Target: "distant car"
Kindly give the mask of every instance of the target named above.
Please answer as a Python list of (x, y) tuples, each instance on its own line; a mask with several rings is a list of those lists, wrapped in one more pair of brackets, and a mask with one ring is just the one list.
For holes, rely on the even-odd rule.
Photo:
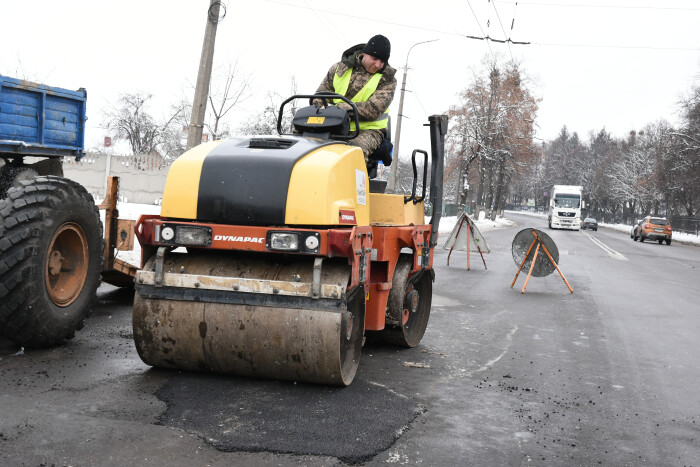
[(644, 219), (637, 219), (633, 225), (631, 229), (630, 236), (634, 241), (638, 241), (637, 229), (639, 225), (643, 220)]
[(672, 240), (672, 230), (670, 222), (666, 218), (651, 216), (647, 216), (633, 228), (632, 237), (635, 241), (638, 239), (642, 242), (646, 240), (658, 241), (659, 245), (665, 241), (667, 245), (670, 245)]
[(581, 230), (590, 229), (596, 231), (597, 231), (598, 227), (598, 224), (596, 219), (594, 218), (588, 217), (586, 218), (585, 218), (581, 226)]

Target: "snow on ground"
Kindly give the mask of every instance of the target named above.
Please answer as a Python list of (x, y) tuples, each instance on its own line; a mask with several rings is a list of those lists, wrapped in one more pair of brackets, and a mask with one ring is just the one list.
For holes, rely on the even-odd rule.
[[(479, 230), (483, 232), (515, 225), (515, 223), (507, 218), (497, 217), (495, 221), (491, 221), (490, 219), (485, 219), (485, 213), (482, 212), (479, 219), (475, 223)], [(460, 216), (451, 216), (449, 217), (442, 217), (440, 221), (439, 230), (438, 229), (440, 239), (445, 239), (452, 231)], [(429, 223), (430, 217), (426, 215), (426, 223)]]
[[(482, 233), (491, 230), (509, 227), (516, 224), (513, 221), (507, 218), (508, 214), (528, 215), (543, 218), (548, 217), (544, 214), (515, 211), (506, 211), (506, 216), (506, 217), (497, 217), (495, 221), (484, 218), (484, 212), (476, 222), (477, 227)], [(127, 219), (137, 220), (141, 214), (160, 214), (160, 206), (156, 205), (127, 203), (120, 203), (117, 206), (120, 218)], [(440, 221), (439, 231), (440, 243), (444, 242), (452, 231), (458, 219), (458, 215), (457, 216), (442, 217)], [(136, 240), (134, 250), (130, 251), (118, 251), (117, 258), (140, 267), (140, 246)], [(695, 235), (685, 233), (673, 232), (673, 240), (679, 242), (700, 245), (700, 237)], [(600, 223), (599, 227), (607, 228), (617, 230), (629, 234), (631, 227), (623, 224), (610, 224)], [(430, 219), (429, 215), (426, 219), (427, 224)], [(102, 212), (102, 217), (104, 221), (104, 213)]]

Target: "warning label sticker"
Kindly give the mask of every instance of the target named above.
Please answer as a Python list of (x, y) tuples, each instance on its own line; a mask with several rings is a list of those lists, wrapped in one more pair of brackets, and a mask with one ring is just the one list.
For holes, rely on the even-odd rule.
[(365, 172), (356, 168), (356, 178), (357, 200), (358, 205), (366, 205), (367, 189), (367, 185)]

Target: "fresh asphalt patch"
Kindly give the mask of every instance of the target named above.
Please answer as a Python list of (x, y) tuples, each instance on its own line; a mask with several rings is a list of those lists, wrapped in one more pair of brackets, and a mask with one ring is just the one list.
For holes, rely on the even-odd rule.
[(358, 463), (369, 459), (389, 448), (425, 409), (417, 402), (381, 386), (356, 379), (351, 386), (345, 388), (328, 386), (221, 376), (205, 374), (182, 372), (173, 377), (157, 391), (156, 395), (168, 405), (159, 423), (195, 434), (220, 451), (269, 452), (304, 455), (333, 456), (346, 463)]

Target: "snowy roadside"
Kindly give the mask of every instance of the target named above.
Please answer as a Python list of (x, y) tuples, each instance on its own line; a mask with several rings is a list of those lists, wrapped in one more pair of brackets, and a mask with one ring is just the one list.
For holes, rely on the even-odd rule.
[[(687, 243), (687, 244), (700, 245), (700, 236), (681, 232), (673, 232), (672, 238), (674, 242)], [(629, 235), (632, 227), (625, 224), (619, 224), (599, 223), (599, 227), (606, 228), (622, 232)], [(544, 214), (516, 211), (506, 211), (506, 214), (511, 214), (524, 215), (546, 219), (548, 215)]]
[[(161, 206), (157, 205), (126, 203), (118, 202), (117, 207), (120, 219), (128, 219), (137, 220), (140, 215), (145, 214), (159, 214)], [(502, 228), (513, 225), (515, 223), (505, 218), (499, 217), (494, 221), (484, 219), (482, 212), (482, 217), (475, 223), (481, 232)], [(134, 249), (130, 251), (119, 251), (116, 257), (120, 259), (136, 266), (140, 266), (140, 260), (141, 250), (137, 240), (134, 240)], [(459, 216), (441, 217), (439, 231), (440, 245), (444, 242), (453, 229)], [(102, 210), (101, 216), (104, 222), (104, 213)], [(426, 217), (426, 223), (430, 221), (430, 217)]]
[[(120, 218), (136, 220), (142, 214), (160, 214), (160, 206), (156, 205), (127, 203), (119, 202), (117, 206)], [(497, 217), (495, 222), (485, 218), (482, 212), (481, 218), (475, 222), (480, 232), (486, 232), (515, 225), (513, 221), (505, 217)], [(439, 245), (442, 245), (452, 231), (458, 220), (458, 216), (441, 217), (439, 232), (440, 238)], [(136, 266), (140, 266), (140, 246), (136, 240), (132, 251), (119, 251), (116, 257)], [(673, 237), (674, 241), (696, 245), (700, 245), (700, 236), (678, 232), (674, 232)], [(622, 224), (612, 224), (600, 223), (600, 227), (612, 229), (629, 234), (630, 226)], [(541, 218), (546, 218), (546, 214), (540, 214), (516, 211), (506, 211), (506, 215), (511, 214), (526, 215)], [(430, 221), (430, 217), (426, 217), (426, 223)], [(101, 211), (103, 221), (105, 214)]]
[[(485, 213), (482, 212), (480, 218), (474, 222), (481, 232), (503, 228), (515, 225), (515, 223), (507, 218), (497, 217), (495, 221), (491, 221), (490, 219), (485, 219)], [(459, 218), (459, 216), (452, 216), (448, 217), (442, 217), (440, 221), (439, 230), (439, 237), (442, 241), (444, 239), (451, 233)], [(426, 223), (430, 222), (430, 217), (426, 217)]]

